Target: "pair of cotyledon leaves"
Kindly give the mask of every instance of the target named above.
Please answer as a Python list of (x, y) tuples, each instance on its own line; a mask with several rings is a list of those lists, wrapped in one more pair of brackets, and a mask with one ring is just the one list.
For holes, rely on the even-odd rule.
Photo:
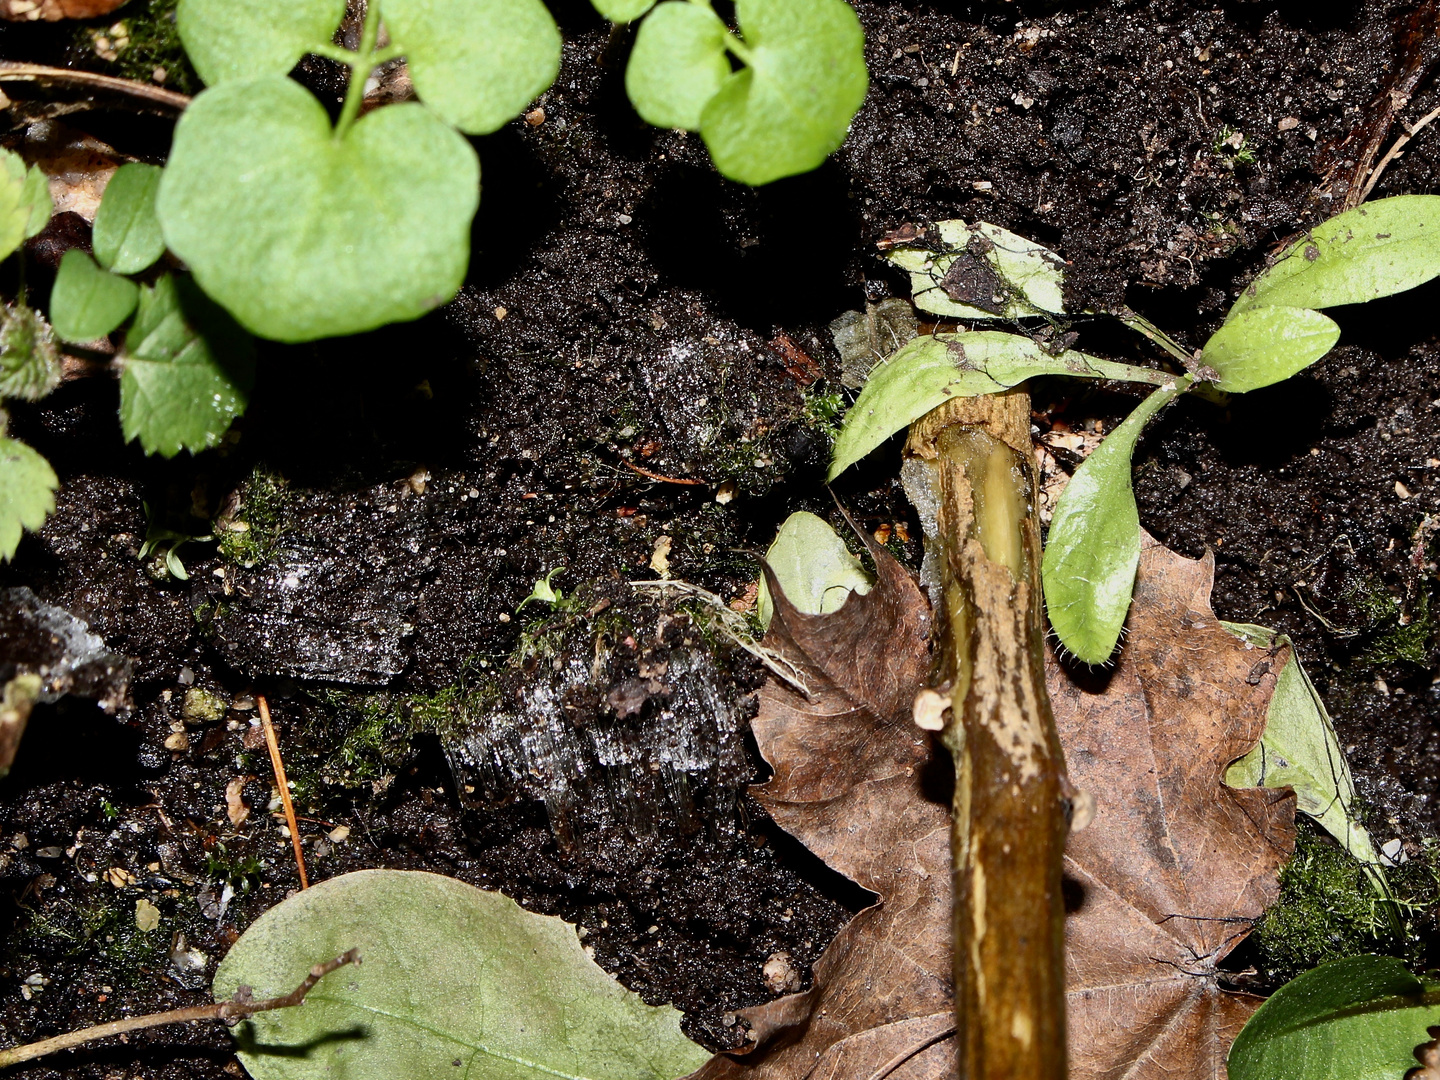
[[(1159, 387), (1077, 470), (1055, 508), (1041, 570), (1050, 622), (1064, 646), (1085, 663), (1104, 663), (1115, 650), (1127, 615), (1140, 551), (1139, 519), (1130, 477), (1133, 450), (1146, 422), (1194, 382), (1068, 353), (1053, 357), (1022, 337), (1004, 334), (969, 334), (917, 339), (876, 370), (847, 417), (836, 444), (831, 477), (951, 395), (999, 392), (1035, 375), (1068, 375), (1159, 383)], [(1362, 302), (1407, 290), (1440, 275), (1440, 196), (1402, 196), (1375, 202), (1327, 220), (1296, 242), (1246, 289), (1201, 354), (1199, 371), (1213, 370), (1219, 390), (1243, 393), (1285, 380), (1324, 356), (1338, 339), (1339, 327), (1317, 309)], [(998, 312), (979, 311), (967, 317), (1014, 317), (1041, 312), (1059, 314), (1057, 257), (996, 227), (943, 223), (936, 250), (903, 247), (890, 257), (911, 272), (918, 305), (953, 316), (954, 299), (941, 287), (952, 264), (964, 254), (985, 261), (1009, 291), (1008, 305)]]

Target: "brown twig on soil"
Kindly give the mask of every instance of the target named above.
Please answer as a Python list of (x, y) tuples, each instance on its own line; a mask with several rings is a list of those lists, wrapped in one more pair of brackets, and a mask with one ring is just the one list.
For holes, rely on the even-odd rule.
[(268, 707), (268, 703), (264, 695), (257, 694), (256, 699), (261, 718), (263, 730), (292, 843), (302, 889), (308, 888), (308, 879), (296, 817), (288, 788), (288, 783)]
[(640, 475), (659, 482), (691, 486), (702, 486), (704, 482), (700, 480), (683, 478), (675, 478), (662, 475), (636, 465), (628, 461), (622, 462), (634, 472)]
[(96, 1025), (32, 1043), (0, 1051), (0, 1068), (35, 1059), (101, 1039), (175, 1023), (216, 1020), (231, 1026), (257, 1013), (298, 1006), (321, 978), (343, 966), (361, 963), (358, 949), (351, 949), (340, 956), (311, 968), (306, 978), (287, 995), (259, 1001), (250, 1000), (250, 987), (241, 987), (233, 998), (207, 1005), (189, 1007)]
[(188, 96), (145, 83), (81, 70), (57, 68), (29, 63), (0, 61), (0, 82), (30, 82), (42, 86), (56, 85), (77, 87), (94, 91), (105, 91), (136, 98), (161, 106), (168, 111), (180, 112), (186, 108), (191, 100)]
[(1412, 126), (1406, 126), (1404, 131), (1381, 159), (1372, 171), (1358, 201), (1363, 203), (1370, 195), (1385, 170), (1392, 161), (1399, 157), (1404, 146), (1410, 141), (1425, 127), (1440, 117), (1440, 107), (1437, 107)]

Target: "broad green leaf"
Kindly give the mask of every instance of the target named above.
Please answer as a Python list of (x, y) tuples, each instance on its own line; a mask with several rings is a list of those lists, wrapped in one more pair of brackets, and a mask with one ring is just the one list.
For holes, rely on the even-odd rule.
[(58, 385), (61, 375), (60, 362), (51, 327), (40, 314), (23, 303), (18, 302), (5, 310), (3, 325), (0, 329), (0, 397), (20, 398), (33, 401), (45, 396)]
[(1230, 317), (1205, 345), (1201, 362), (1219, 372), (1218, 389), (1229, 392), (1245, 392), (1281, 382), (1314, 363), (1328, 353), (1340, 336), (1339, 326), (1324, 314), (1307, 308), (1267, 306), (1246, 310)]
[(1363, 302), (1407, 290), (1440, 275), (1440, 195), (1406, 195), (1375, 201), (1326, 220), (1290, 247), (1271, 268), (1260, 275), (1244, 290), (1231, 311), (1230, 318), (1245, 310), (1261, 306), (1320, 308)]
[(1070, 350), (1052, 356), (1027, 337), (995, 331), (919, 336), (874, 369), (854, 405), (846, 415), (834, 446), (828, 477), (829, 481), (920, 417), (952, 397), (997, 393), (1038, 375), (1057, 375), (1162, 384), (1173, 378), (1163, 372), (1107, 361)]
[(1055, 506), (1042, 563), (1043, 585), (1049, 621), (1063, 645), (1081, 661), (1091, 665), (1105, 663), (1115, 650), (1129, 609), (1140, 552), (1140, 524), (1130, 476), (1133, 451), (1146, 423), (1189, 384), (1188, 377), (1182, 385), (1172, 384), (1155, 391), (1125, 419), (1076, 470)]
[(639, 18), (654, 5), (655, 0), (592, 0), (593, 6), (603, 17), (614, 23), (629, 23)]
[(41, 528), (46, 518), (55, 508), (54, 494), (60, 483), (46, 459), (28, 445), (4, 435), (0, 426), (0, 558), (9, 561), (14, 555), (24, 529), (35, 531)]
[(28, 234), (27, 229), (31, 215), (26, 183), (27, 173), (23, 160), (11, 151), (0, 149), (0, 161), (4, 167), (0, 169), (0, 259), (6, 258), (18, 248)]
[(48, 176), (37, 166), (32, 166), (26, 171), (23, 183), (21, 201), (28, 210), (27, 223), (25, 229), (25, 237), (32, 237), (41, 232), (49, 222), (53, 212), (53, 201), (50, 190)]
[(172, 457), (182, 449), (198, 452), (217, 444), (235, 418), (244, 412), (254, 380), (254, 344), (250, 336), (187, 278), (166, 274), (152, 287), (142, 289), (136, 317), (126, 336), (121, 383), (120, 417), (126, 441), (138, 438), (146, 453)]
[(195, 70), (208, 85), (289, 72), (303, 56), (317, 45), (329, 44), (345, 13), (346, 0), (180, 0), (175, 16), (180, 36)]
[(95, 216), (92, 240), (96, 260), (107, 269), (119, 274), (135, 274), (151, 266), (164, 251), (164, 240), (155, 210), (155, 200), (163, 170), (153, 165), (130, 163), (120, 167), (110, 179)]
[(393, 42), (405, 52), (411, 77), (421, 100), (449, 123), (472, 135), (496, 131), (551, 85), (560, 67), (561, 39), (558, 28), (542, 0), (385, 0), (382, 11)]
[[(840, 608), (852, 592), (864, 594), (870, 590), (871, 580), (858, 559), (848, 549), (832, 527), (820, 517), (806, 512), (795, 512), (787, 518), (764, 557), (789, 602), (802, 613), (813, 615), (830, 613)], [(773, 615), (773, 602), (766, 577), (762, 573), (758, 597), (758, 614), (763, 625), (768, 627)]]
[(1228, 1057), (1229, 1080), (1397, 1080), (1417, 1064), (1413, 1054), (1415, 1047), (1430, 1040), (1426, 1028), (1440, 1022), (1440, 994), (1411, 974), (1397, 958), (1366, 955), (1331, 961), (1301, 975), (1276, 991), (1254, 1014), (1236, 1038)]
[(902, 246), (892, 249), (885, 258), (910, 273), (914, 302), (919, 308), (947, 317), (975, 320), (1000, 319), (1011, 320), (1045, 314), (1063, 314), (1063, 260), (1050, 250), (1019, 235), (986, 222), (978, 222), (972, 227), (961, 219), (938, 221), (934, 228), (939, 250), (918, 246)]
[(702, 112), (700, 131), (718, 169), (726, 177), (754, 186), (817, 168), (844, 140), (850, 122), (864, 99), (869, 80), (863, 57), (863, 32), (854, 11), (842, 0), (737, 0), (735, 12), (744, 40), (741, 70), (730, 75)]
[(626, 71), (626, 88), (630, 100), (643, 120), (658, 127), (700, 130), (704, 108), (732, 73), (726, 46), (729, 35), (725, 26), (710, 8), (681, 0), (668, 0), (658, 6), (639, 28)]
[(171, 156), (161, 181), (157, 210), (168, 246), (190, 266), (202, 288), (256, 335), (292, 342), (356, 333), (392, 322), (413, 319), (451, 299), (461, 284), (468, 260), (469, 231), (479, 198), (479, 164), (467, 140), (416, 102), (387, 106), (363, 115), (340, 141), (335, 139), (326, 112), (309, 92), (282, 75), (209, 89), (194, 100), (177, 125)]
[(358, 947), (363, 963), (328, 976), (307, 997), (304, 1006), (260, 1014), (237, 1029), (241, 1060), (254, 1080), (429, 1080), (452, 1076), (469, 1080), (672, 1080), (701, 1066), (710, 1056), (680, 1033), (676, 1009), (646, 1005), (603, 972), (582, 950), (573, 925), (525, 911), (508, 898), (438, 875), (411, 871), (367, 870), (343, 875), (293, 895), (257, 919), (224, 958), (214, 978), (216, 998), (230, 997), (241, 983), (252, 987), (256, 998), (286, 993), (301, 981), (311, 965)]
[(119, 327), (135, 308), (139, 289), (133, 282), (98, 267), (89, 255), (72, 247), (62, 258), (51, 292), (49, 310), (51, 324), (60, 338), (72, 342), (87, 342), (104, 337)]

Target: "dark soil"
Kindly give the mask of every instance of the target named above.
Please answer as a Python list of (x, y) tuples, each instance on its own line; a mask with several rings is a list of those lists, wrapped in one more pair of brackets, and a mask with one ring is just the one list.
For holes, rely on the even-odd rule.
[[(717, 179), (697, 138), (642, 126), (623, 99), (624, 48), (580, 0), (553, 4), (567, 36), (564, 66), (537, 126), (520, 121), (478, 143), (486, 179), (469, 284), (454, 303), (420, 323), (314, 347), (269, 349), (249, 412), (220, 451), (165, 463), (120, 443), (113, 382), (84, 378), (12, 416), (12, 429), (51, 459), (64, 482), (56, 515), (0, 577), (75, 616), (132, 664), (131, 709), (115, 719), (76, 696), (38, 709), (12, 775), (0, 785), (0, 1025), (13, 1043), (124, 1014), (202, 1000), (216, 961), (254, 917), (298, 884), (288, 842), (271, 816), (269, 766), (252, 728), (254, 693), (271, 696), (316, 878), (371, 865), (452, 873), (583, 925), (598, 961), (652, 1001), (674, 1000), (694, 1037), (720, 1048), (740, 1039), (730, 1012), (768, 998), (760, 967), (777, 950), (809, 963), (864, 898), (772, 827), (743, 791), (764, 773), (745, 731), (760, 673), (697, 602), (661, 601), (630, 587), (668, 536), (670, 573), (736, 601), (756, 579), (755, 559), (790, 510), (834, 511), (821, 485), (839, 364), (825, 327), (836, 315), (906, 289), (873, 255), (877, 238), (904, 222), (977, 217), (1036, 238), (1068, 258), (1071, 311), (1130, 305), (1194, 348), (1282, 240), (1333, 210), (1344, 188), (1322, 187), (1340, 143), (1397, 71), (1396, 28), (1412, 4), (1128, 2), (940, 5), (859, 1), (873, 88), (845, 147), (818, 172), (754, 192)], [(1217, 553), (1216, 611), (1288, 632), (1330, 703), (1379, 843), (1398, 835), (1414, 855), (1435, 832), (1440, 750), (1432, 524), (1440, 515), (1440, 360), (1432, 287), (1340, 315), (1343, 344), (1304, 376), (1221, 407), (1188, 400), (1161, 418), (1136, 455), (1141, 517), (1154, 535), (1186, 554)], [(165, 1030), (17, 1071), (15, 1077), (218, 1077), (238, 1070), (223, 1030)], [(835, 494), (914, 564), (919, 532), (897, 487), (893, 447), (842, 477)], [(1, 56), (107, 69), (70, 26), (6, 26)], [(1037, 393), (1037, 423), (1118, 420), (1132, 403), (1120, 393), (1056, 384)], [(63, 119), (137, 156), (164, 155), (164, 123), (84, 110)], [(1378, 195), (1430, 191), (1440, 159), (1440, 124), (1422, 133), (1379, 183)], [(188, 582), (139, 561), (149, 521), (223, 541), (182, 547)], [(1138, 363), (1153, 355), (1109, 322), (1076, 319), (1081, 348)], [(563, 604), (516, 606), (556, 566)], [(224, 792), (236, 776), (252, 814), (232, 826)], [(314, 62), (301, 73), (318, 93), (337, 94), (333, 72)], [(53, 226), (49, 253), (86, 238), (71, 219)], [(135, 929), (136, 899), (159, 906), (160, 930)], [(1427, 82), (1403, 116), (1411, 121), (1435, 105)]]

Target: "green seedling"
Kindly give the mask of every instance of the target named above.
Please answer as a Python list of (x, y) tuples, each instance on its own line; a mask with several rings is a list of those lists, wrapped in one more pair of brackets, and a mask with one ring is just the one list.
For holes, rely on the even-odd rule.
[(559, 590), (552, 587), (551, 582), (554, 576), (563, 571), (565, 567), (554, 567), (544, 577), (536, 581), (531, 593), (519, 603), (516, 609), (517, 613), (532, 601), (539, 601), (554, 605), (560, 603), (563, 599), (563, 593)]
[(170, 529), (158, 524), (148, 503), (143, 505), (147, 521), (147, 536), (136, 557), (143, 563), (154, 562), (152, 572), (161, 577), (167, 574), (178, 580), (189, 580), (189, 574), (179, 556), (179, 550), (184, 544), (192, 542), (203, 543), (215, 541), (214, 535), (195, 535)]

